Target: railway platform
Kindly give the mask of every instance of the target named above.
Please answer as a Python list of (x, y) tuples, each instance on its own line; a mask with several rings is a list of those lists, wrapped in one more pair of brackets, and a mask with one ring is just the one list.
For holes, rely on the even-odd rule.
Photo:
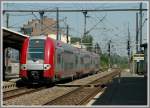
[(135, 74), (131, 74), (130, 72), (127, 71), (123, 72), (122, 71), (121, 76), (120, 82), (119, 84), (117, 78), (115, 78), (108, 86), (104, 91), (103, 93), (100, 93), (95, 96), (95, 97), (87, 104), (91, 106), (104, 105), (147, 105), (147, 80), (144, 76)]
[(20, 79), (18, 78), (15, 79), (12, 79), (8, 81), (3, 81), (3, 91), (7, 91), (18, 88), (16, 86), (16, 81)]

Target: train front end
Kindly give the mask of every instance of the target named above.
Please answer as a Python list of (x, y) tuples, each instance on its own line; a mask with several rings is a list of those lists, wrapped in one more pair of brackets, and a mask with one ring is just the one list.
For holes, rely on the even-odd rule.
[(48, 37), (40, 36), (35, 36), (25, 40), (22, 47), (20, 63), (21, 64), (20, 75), (21, 79), (26, 83), (38, 83), (36, 84), (43, 83), (48, 83), (52, 81), (54, 77), (54, 45), (53, 40)]

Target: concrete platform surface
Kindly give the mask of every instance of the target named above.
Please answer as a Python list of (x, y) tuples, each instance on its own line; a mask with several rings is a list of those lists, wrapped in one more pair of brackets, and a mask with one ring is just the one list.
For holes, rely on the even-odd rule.
[(103, 94), (102, 94), (96, 99), (95, 100), (92, 104), (93, 105), (147, 105), (147, 79), (143, 77), (145, 76), (141, 76), (134, 74), (130, 74), (132, 73), (125, 71), (127, 72), (122, 72), (121, 77), (121, 81), (119, 84), (117, 78), (114, 79), (112, 83), (108, 85), (107, 89), (105, 90)]

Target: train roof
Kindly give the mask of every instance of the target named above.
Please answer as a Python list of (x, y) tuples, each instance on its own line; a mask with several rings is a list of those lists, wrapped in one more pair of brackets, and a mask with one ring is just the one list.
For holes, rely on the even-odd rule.
[[(89, 51), (78, 48), (70, 44), (65, 43), (59, 40), (56, 40), (50, 37), (47, 37), (53, 40), (56, 46), (56, 48), (66, 51), (68, 51), (74, 53), (80, 53), (84, 55), (90, 55), (96, 57), (94, 56), (98, 56), (99, 55), (93, 52), (89, 52)], [(33, 36), (29, 38), (31, 39), (46, 39), (47, 36), (42, 35), (40, 36)]]

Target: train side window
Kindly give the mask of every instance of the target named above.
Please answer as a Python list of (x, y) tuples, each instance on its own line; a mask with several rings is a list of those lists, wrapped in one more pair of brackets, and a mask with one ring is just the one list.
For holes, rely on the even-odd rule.
[(58, 54), (57, 59), (57, 63), (60, 64), (61, 62), (61, 56), (62, 55)]
[(81, 57), (81, 64), (83, 64), (83, 57)]
[(78, 57), (76, 55), (76, 62), (74, 63), (78, 64)]

